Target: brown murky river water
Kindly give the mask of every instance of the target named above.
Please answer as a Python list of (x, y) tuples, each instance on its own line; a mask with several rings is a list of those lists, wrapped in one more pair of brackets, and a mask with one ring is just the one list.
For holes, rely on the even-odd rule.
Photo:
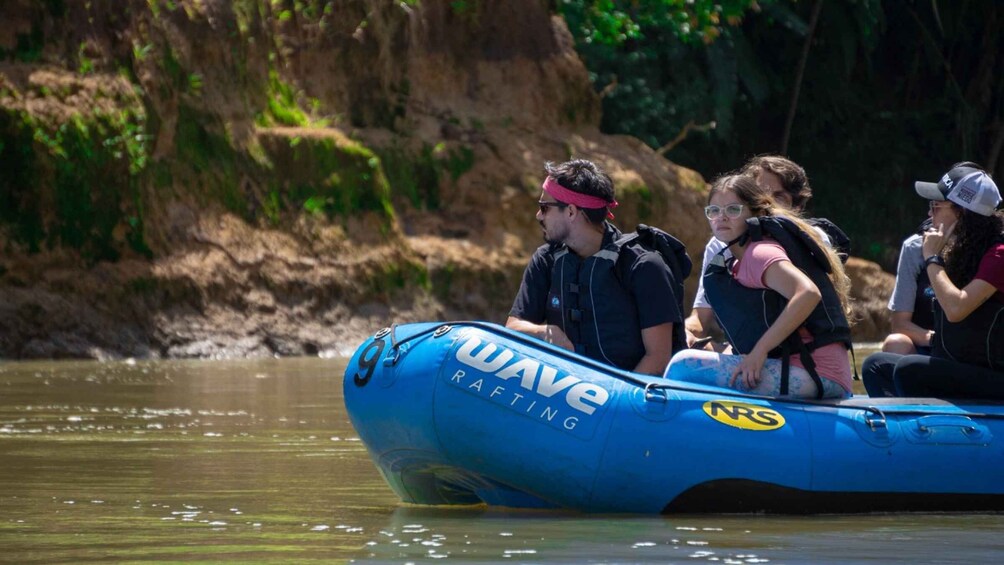
[(344, 359), (286, 359), (261, 361), (49, 362), (0, 363), (0, 563), (170, 562), (317, 562), (414, 563), (422, 562), (609, 563), (997, 563), (1004, 559), (1004, 515), (892, 515), (799, 517), (729, 516), (588, 516), (571, 513), (405, 507), (401, 505), (379, 475), (346, 417), (341, 391)]

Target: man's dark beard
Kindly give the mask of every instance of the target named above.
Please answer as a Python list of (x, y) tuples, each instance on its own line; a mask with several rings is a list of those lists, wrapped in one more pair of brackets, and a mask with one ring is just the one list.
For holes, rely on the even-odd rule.
[(537, 222), (540, 224), (542, 231), (542, 237), (545, 242), (549, 244), (560, 244), (563, 240), (559, 239), (555, 239), (549, 236), (548, 232), (545, 227), (543, 222)]

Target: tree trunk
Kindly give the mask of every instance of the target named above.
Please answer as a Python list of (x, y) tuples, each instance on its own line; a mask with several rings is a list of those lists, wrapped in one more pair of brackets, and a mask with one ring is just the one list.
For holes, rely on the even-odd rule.
[(787, 155), (791, 131), (797, 108), (801, 85), (804, 77), (804, 73), (809, 53), (820, 13), (822, 8), (823, 0), (816, 0), (811, 16), (809, 26), (803, 47), (794, 82), (791, 95), (791, 99), (783, 133), (780, 151), (781, 155)]

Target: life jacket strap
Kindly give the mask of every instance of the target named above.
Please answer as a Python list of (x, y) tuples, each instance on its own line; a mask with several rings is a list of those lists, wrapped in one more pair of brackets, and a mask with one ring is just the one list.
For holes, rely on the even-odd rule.
[(797, 331), (785, 340), (779, 348), (781, 352), (781, 377), (779, 395), (784, 396), (789, 395), (790, 385), (790, 358), (794, 351), (798, 352), (801, 363), (817, 387), (817, 399), (823, 399), (823, 392), (822, 380), (817, 371), (816, 366), (811, 354), (815, 347), (815, 343), (803, 343)]
[(858, 372), (855, 352), (852, 344), (847, 346), (852, 356), (853, 380), (861, 380), (861, 377)]
[(804, 344), (800, 342), (799, 353), (800, 359), (804, 367), (811, 377), (817, 388), (817, 399), (822, 400), (824, 392), (821, 378), (817, 372), (815, 363), (811, 355), (810, 349)]
[(759, 217), (754, 216), (746, 220), (748, 229), (744, 233), (730, 241), (726, 245), (727, 248), (736, 243), (741, 245), (745, 245), (750, 241), (759, 241), (764, 239), (763, 232), (763, 228), (761, 225)]
[(726, 248), (728, 248), (732, 245), (738, 243), (742, 246), (748, 242), (750, 238), (750, 234), (748, 230), (741, 235), (726, 243)]

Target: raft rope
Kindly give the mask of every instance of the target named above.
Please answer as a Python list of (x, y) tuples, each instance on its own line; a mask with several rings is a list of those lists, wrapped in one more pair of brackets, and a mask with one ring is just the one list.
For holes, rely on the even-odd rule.
[[(399, 347), (433, 333), (435, 338), (444, 335), (456, 326), (469, 326), (495, 333), (505, 333), (509, 339), (539, 349), (545, 348), (553, 355), (594, 369), (624, 381), (644, 388), (646, 393), (652, 390), (670, 390), (706, 394), (710, 392), (706, 389), (690, 387), (678, 384), (653, 382), (639, 379), (631, 372), (578, 355), (573, 356), (570, 351), (493, 323), (478, 321), (460, 321), (447, 324), (436, 325), (399, 340), (395, 334), (398, 324), (394, 324), (377, 332), (376, 337), (390, 336), (390, 351), (395, 351), (395, 363), (399, 355)], [(980, 412), (967, 412), (956, 414), (919, 409), (881, 409), (876, 406), (849, 406), (814, 400), (749, 394), (725, 389), (713, 391), (714, 395), (746, 399), (753, 399), (819, 408), (858, 410), (876, 415), (884, 420), (888, 415), (909, 416), (942, 415), (954, 415), (995, 420), (1004, 420), (1004, 414), (999, 414)]]

